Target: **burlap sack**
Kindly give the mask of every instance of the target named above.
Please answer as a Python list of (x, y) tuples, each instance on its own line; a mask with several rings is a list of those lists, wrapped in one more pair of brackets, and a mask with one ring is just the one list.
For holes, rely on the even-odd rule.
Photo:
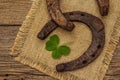
[(51, 35), (56, 34), (60, 37), (60, 44), (64, 44), (68, 45), (71, 49), (71, 52), (69, 56), (65, 57), (63, 56), (61, 59), (55, 60), (51, 57), (51, 52), (45, 50), (45, 44), (48, 39), (44, 40), (43, 41), (38, 39), (37, 36), (38, 33), (42, 28), (50, 19), (50, 17), (48, 13), (45, 0), (35, 0), (30, 11), (26, 18), (26, 19), (23, 24), (19, 31), (12, 50), (12, 55), (16, 56), (15, 59), (15, 60), (19, 61), (24, 64), (26, 64), (43, 72), (51, 76), (61, 80), (102, 80), (108, 68), (110, 61), (112, 57), (117, 44), (119, 39), (120, 33), (120, 20), (119, 12), (120, 10), (120, 0), (110, 0), (110, 11), (108, 16), (104, 17), (101, 16), (99, 12), (98, 6), (96, 2), (96, 0), (61, 0), (61, 8), (63, 12), (78, 11), (88, 12), (89, 13), (94, 15), (98, 17), (102, 20), (105, 25), (105, 29), (106, 37), (105, 47), (103, 51), (99, 57), (93, 62), (86, 67), (83, 68), (75, 71), (72, 71), (60, 73), (56, 72), (55, 68), (56, 64), (64, 62), (67, 62), (79, 57), (82, 53), (86, 51), (86, 50), (89, 46), (91, 42), (91, 33), (87, 26), (84, 24), (75, 22), (76, 27), (72, 32), (68, 32), (60, 28), (56, 29)]

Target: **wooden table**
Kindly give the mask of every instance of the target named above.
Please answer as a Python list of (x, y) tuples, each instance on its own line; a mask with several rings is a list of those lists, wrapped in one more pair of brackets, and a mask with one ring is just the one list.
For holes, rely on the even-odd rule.
[[(32, 68), (26, 65), (24, 65), (18, 62), (14, 61), (13, 57), (10, 56), (10, 52), (11, 52), (10, 48), (11, 48), (14, 42), (14, 40), (18, 31), (18, 30), (26, 16), (31, 6), (32, 1), (28, 0), (0, 0), (0, 80), (55, 80), (55, 79), (47, 75)], [(119, 54), (120, 48), (120, 43), (119, 43), (113, 58), (110, 64), (109, 69), (107, 72), (106, 77), (105, 75), (105, 80), (120, 80), (120, 52)]]

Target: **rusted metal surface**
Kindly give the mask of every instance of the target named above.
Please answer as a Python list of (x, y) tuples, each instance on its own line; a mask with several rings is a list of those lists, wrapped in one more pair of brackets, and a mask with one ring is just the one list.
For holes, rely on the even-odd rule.
[(54, 21), (61, 27), (64, 29), (69, 30), (67, 31), (72, 31), (74, 28), (74, 24), (67, 20), (62, 13), (61, 9), (60, 8), (60, 0), (46, 0), (48, 11), (50, 15), (53, 20)]
[(97, 0), (97, 1), (101, 15), (104, 16), (108, 15), (109, 9), (109, 0)]
[[(74, 24), (67, 20), (62, 13), (61, 9), (60, 8), (60, 0), (46, 0), (48, 11), (50, 15), (53, 20), (54, 21), (61, 27), (64, 29), (69, 30), (67, 31), (72, 31), (74, 28), (75, 27)], [(99, 10), (102, 16), (104, 16), (108, 15), (109, 9), (109, 0), (97, 0), (98, 6), (99, 6)]]
[(42, 29), (38, 34), (37, 37), (42, 40), (43, 40), (54, 30), (59, 26), (53, 21), (49, 21)]
[[(64, 13), (64, 15), (66, 19), (71, 21), (72, 22), (81, 22), (87, 25), (90, 29), (92, 33), (92, 40), (91, 44), (87, 50), (88, 51), (85, 51), (83, 55), (72, 61), (65, 63), (58, 64), (56, 67), (56, 69), (58, 72), (69, 71), (75, 70), (83, 67), (87, 65), (96, 59), (100, 54), (103, 49), (105, 41), (105, 36), (104, 25), (100, 19), (90, 14), (83, 12), (77, 11), (72, 12)], [(56, 23), (53, 22), (55, 21), (49, 21), (44, 27), (40, 33), (38, 34), (38, 38), (42, 39), (42, 40), (46, 38), (50, 33), (58, 27)], [(51, 27), (49, 28), (48, 29), (48, 24)]]

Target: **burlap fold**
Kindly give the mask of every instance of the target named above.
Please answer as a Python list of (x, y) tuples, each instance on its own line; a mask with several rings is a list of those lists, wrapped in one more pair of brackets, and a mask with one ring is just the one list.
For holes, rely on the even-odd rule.
[(71, 48), (71, 52), (69, 56), (65, 57), (64, 56), (60, 59), (56, 60), (51, 57), (51, 52), (45, 50), (45, 44), (49, 37), (45, 40), (39, 40), (37, 37), (38, 32), (42, 29), (45, 24), (50, 20), (50, 17), (48, 13), (45, 0), (35, 0), (33, 4), (31, 9), (26, 17), (26, 19), (23, 23), (23, 24), (19, 30), (18, 34), (15, 41), (14, 45), (12, 49), (12, 55), (16, 56), (15, 59), (15, 60), (19, 61), (24, 64), (26, 64), (43, 72), (51, 76), (61, 80), (101, 80), (103, 79), (105, 74), (113, 55), (114, 51), (119, 40), (120, 32), (120, 18), (119, 14), (120, 0), (110, 0), (110, 11), (108, 16), (104, 17), (101, 16), (99, 12), (98, 6), (96, 0), (61, 0), (61, 8), (63, 12), (78, 11), (80, 11), (87, 12), (96, 16), (100, 18), (103, 22), (105, 26), (105, 28), (106, 40), (104, 49), (100, 56), (93, 62), (87, 66), (81, 69), (74, 71), (65, 72), (61, 73), (56, 72), (55, 68), (56, 64), (73, 60), (79, 57), (82, 53), (86, 51), (86, 50), (89, 46), (91, 42), (91, 33), (89, 29), (85, 24), (79, 23), (73, 23), (76, 25), (75, 29), (71, 32), (66, 31), (60, 28), (56, 29), (50, 36), (54, 34), (57, 34), (60, 38), (60, 45), (64, 45), (63, 44), (67, 45)]

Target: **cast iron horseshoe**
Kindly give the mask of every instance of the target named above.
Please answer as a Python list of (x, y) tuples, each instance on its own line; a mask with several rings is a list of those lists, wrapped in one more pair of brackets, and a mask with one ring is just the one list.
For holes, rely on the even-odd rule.
[[(92, 40), (91, 44), (87, 50), (83, 55), (76, 59), (72, 61), (65, 63), (58, 64), (56, 67), (56, 69), (58, 72), (69, 71), (78, 69), (83, 67), (87, 65), (93, 61), (99, 56), (103, 49), (105, 41), (105, 36), (104, 25), (100, 19), (90, 14), (83, 12), (77, 11), (72, 12), (64, 13), (64, 17), (65, 16), (67, 20), (74, 22), (81, 22), (87, 25), (90, 29), (92, 33)], [(54, 30), (58, 27), (56, 23), (53, 23), (55, 22), (51, 20), (51, 21), (48, 22), (41, 31), (38, 35), (38, 38), (43, 39), (44, 39)]]
[(49, 13), (52, 18), (58, 25), (64, 29), (69, 30), (67, 31), (72, 31), (74, 27), (74, 24), (68, 21), (64, 16), (61, 11), (60, 6), (60, 0), (46, 0), (47, 6)]

